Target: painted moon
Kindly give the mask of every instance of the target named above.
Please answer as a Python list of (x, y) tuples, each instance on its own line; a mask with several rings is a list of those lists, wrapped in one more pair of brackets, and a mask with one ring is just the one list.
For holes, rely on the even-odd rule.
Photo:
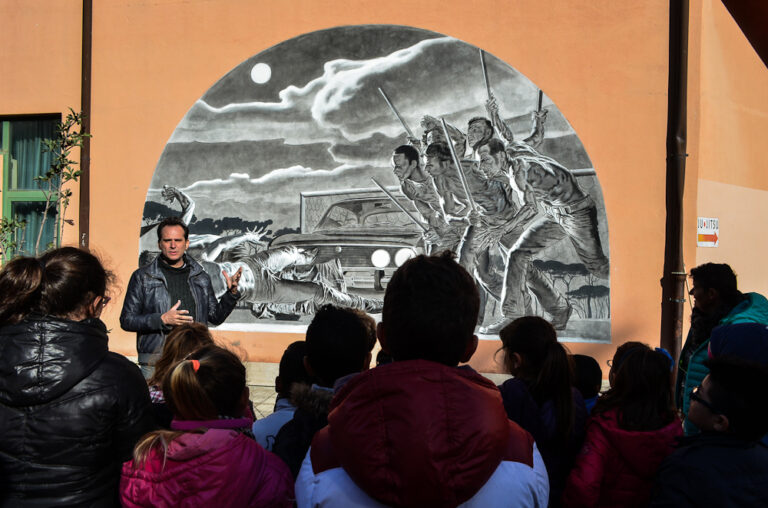
[(271, 68), (268, 64), (264, 63), (256, 63), (251, 70), (251, 78), (254, 83), (261, 84), (267, 83), (271, 77)]

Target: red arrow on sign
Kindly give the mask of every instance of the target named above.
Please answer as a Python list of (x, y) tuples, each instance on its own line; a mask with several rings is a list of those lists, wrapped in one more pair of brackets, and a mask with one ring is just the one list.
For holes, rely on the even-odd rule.
[(698, 234), (698, 242), (708, 242), (717, 243), (718, 239), (718, 237), (716, 233), (712, 233), (714, 234)]

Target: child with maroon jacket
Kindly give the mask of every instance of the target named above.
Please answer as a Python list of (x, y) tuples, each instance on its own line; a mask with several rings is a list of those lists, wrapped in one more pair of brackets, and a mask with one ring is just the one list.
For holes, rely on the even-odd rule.
[(647, 505), (656, 473), (663, 459), (673, 451), (678, 437), (682, 435), (682, 424), (676, 415), (671, 392), (671, 359), (661, 350), (654, 351), (644, 344), (637, 342), (628, 342), (618, 348), (614, 356), (609, 375), (611, 389), (598, 399), (587, 427), (587, 433), (583, 447), (569, 476), (562, 501), (565, 507), (638, 507)]
[(437, 507), (546, 507), (549, 488), (546, 468), (531, 435), (506, 417), (500, 393), (493, 383), (468, 367), (457, 364), (469, 361), (479, 342), (474, 333), (479, 311), (479, 294), (473, 277), (446, 252), (435, 256), (416, 256), (398, 268), (387, 285), (381, 322), (376, 329), (383, 349), (392, 355), (393, 362), (355, 376), (337, 392), (330, 406), (328, 425), (315, 434), (310, 449), (303, 461), (295, 486), (298, 507), (329, 508), (400, 506)]

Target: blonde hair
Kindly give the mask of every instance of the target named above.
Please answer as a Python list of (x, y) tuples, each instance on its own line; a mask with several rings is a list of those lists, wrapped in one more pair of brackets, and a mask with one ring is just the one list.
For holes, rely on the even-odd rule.
[(214, 344), (213, 338), (206, 325), (199, 323), (189, 323), (174, 327), (172, 331), (168, 334), (164, 343), (161, 355), (154, 364), (154, 372), (152, 376), (148, 381), (149, 386), (157, 385), (161, 385), (165, 376), (178, 362), (186, 358), (189, 354), (202, 347)]

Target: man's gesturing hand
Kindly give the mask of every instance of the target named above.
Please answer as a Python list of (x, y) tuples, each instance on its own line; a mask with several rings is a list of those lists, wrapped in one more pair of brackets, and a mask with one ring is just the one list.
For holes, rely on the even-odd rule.
[(178, 300), (174, 306), (170, 310), (165, 313), (161, 315), (162, 322), (166, 325), (174, 326), (192, 322), (193, 318), (189, 314), (188, 310), (180, 310), (178, 309), (182, 301)]
[(224, 277), (227, 285), (228, 290), (233, 294), (237, 294), (239, 281), (243, 270), (242, 265), (235, 274), (231, 276), (225, 271), (221, 271)]

